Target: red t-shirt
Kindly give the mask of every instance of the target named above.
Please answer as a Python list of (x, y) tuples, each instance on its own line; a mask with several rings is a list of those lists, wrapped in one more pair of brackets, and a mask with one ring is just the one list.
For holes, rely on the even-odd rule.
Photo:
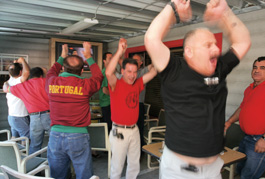
[(139, 95), (140, 93), (144, 88), (142, 77), (136, 80), (133, 85), (127, 84), (123, 79), (117, 80), (116, 86), (114, 91), (112, 91), (110, 85), (109, 87), (111, 106), (111, 120), (116, 123), (122, 125), (133, 125), (137, 122), (139, 113)]
[(265, 133), (265, 117), (264, 113), (265, 109), (265, 82), (263, 82), (253, 89), (253, 83), (245, 90), (244, 94), (244, 98), (240, 106), (241, 110), (239, 118), (240, 126), (241, 128), (246, 134), (251, 135), (260, 135)]
[(45, 85), (46, 79), (44, 78), (32, 78), (32, 79), (11, 87), (10, 89), (11, 93), (21, 99), (24, 103), (29, 113), (39, 112), (48, 110), (50, 109), (49, 106), (48, 98), (47, 94), (45, 90)]

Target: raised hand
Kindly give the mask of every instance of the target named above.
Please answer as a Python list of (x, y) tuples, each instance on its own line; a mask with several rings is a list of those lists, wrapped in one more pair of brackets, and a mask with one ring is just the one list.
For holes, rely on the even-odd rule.
[(62, 45), (62, 48), (61, 57), (66, 58), (68, 55), (68, 46), (69, 45), (66, 44)]
[(85, 59), (87, 59), (93, 56), (91, 54), (91, 49), (92, 45), (88, 42), (83, 42), (83, 45), (84, 51), (82, 51), (83, 56), (84, 54)]
[(13, 61), (14, 63), (18, 63), (22, 64), (25, 60), (23, 57), (19, 57), (18, 59)]
[(189, 21), (192, 17), (192, 10), (190, 4), (190, 0), (172, 0), (173, 3), (174, 1), (176, 8), (176, 9), (180, 18), (180, 20), (184, 22)]
[(205, 12), (204, 15), (204, 21), (205, 21), (211, 25), (211, 24), (213, 25), (219, 22), (220, 20), (224, 14), (229, 8), (227, 4), (226, 0), (209, 0), (211, 1), (207, 3), (207, 7)]
[(127, 48), (127, 40), (123, 38), (122, 37), (119, 41), (118, 50), (122, 52), (122, 54), (124, 54)]

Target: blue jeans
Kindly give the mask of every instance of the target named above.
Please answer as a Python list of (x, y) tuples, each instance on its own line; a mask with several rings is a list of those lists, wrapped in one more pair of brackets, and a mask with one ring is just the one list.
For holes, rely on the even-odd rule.
[(8, 121), (11, 128), (11, 130), (12, 136), (17, 137), (24, 137), (24, 136), (29, 138), (30, 137), (29, 134), (29, 125), (30, 123), (29, 116), (21, 117), (12, 116), (8, 116)]
[(48, 146), (48, 161), (50, 168), (51, 173), (51, 177), (58, 179), (65, 179), (70, 166), (70, 161), (72, 161), (75, 171), (76, 175), (76, 179), (89, 179), (92, 175), (93, 177), (92, 161), (90, 143), (90, 137), (88, 133), (66, 133), (51, 131)]
[(29, 154), (31, 154), (41, 149), (41, 148), (43, 141), (45, 131), (48, 131), (49, 134), (50, 130), (50, 123), (51, 123), (50, 119), (50, 115), (49, 113), (46, 113), (42, 114), (30, 115), (30, 137), (31, 141), (30, 145)]
[(246, 160), (239, 163), (238, 162), (237, 169), (237, 170), (241, 177), (241, 179), (259, 179), (262, 174), (264, 173), (265, 169), (265, 153), (257, 153), (253, 150), (255, 150), (255, 145), (258, 139), (260, 139), (261, 135), (256, 135), (252, 136), (250, 135), (246, 135), (241, 142), (239, 146), (239, 151), (246, 154), (247, 158)]

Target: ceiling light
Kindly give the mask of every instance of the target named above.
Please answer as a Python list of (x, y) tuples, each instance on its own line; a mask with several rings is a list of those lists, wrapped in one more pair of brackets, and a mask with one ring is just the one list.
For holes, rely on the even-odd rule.
[(72, 34), (76, 32), (82, 31), (84, 29), (88, 28), (97, 24), (98, 24), (98, 20), (96, 19), (95, 19), (86, 18), (82, 20), (64, 29), (63, 29), (61, 33), (64, 34)]

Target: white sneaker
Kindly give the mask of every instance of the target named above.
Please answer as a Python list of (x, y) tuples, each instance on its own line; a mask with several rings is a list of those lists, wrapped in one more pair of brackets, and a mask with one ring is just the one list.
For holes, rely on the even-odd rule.
[(94, 175), (89, 179), (100, 179), (98, 176)]

